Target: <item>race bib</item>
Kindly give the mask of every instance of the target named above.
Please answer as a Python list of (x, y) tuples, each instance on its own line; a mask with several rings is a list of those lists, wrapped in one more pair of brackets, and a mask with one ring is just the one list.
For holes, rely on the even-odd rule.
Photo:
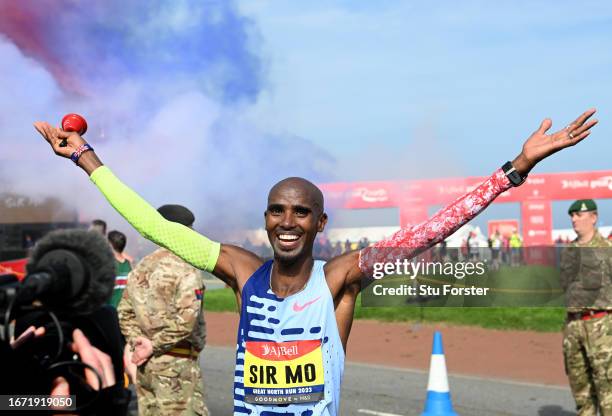
[(315, 402), (324, 398), (324, 374), (321, 344), (321, 340), (298, 341), (275, 343), (276, 342), (247, 341), (244, 362), (244, 374), (245, 402), (255, 404), (282, 404)]

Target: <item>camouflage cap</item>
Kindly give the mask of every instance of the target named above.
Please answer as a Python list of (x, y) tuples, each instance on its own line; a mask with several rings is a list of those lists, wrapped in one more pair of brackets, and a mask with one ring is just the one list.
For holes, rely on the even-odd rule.
[(586, 212), (597, 211), (597, 206), (595, 202), (591, 199), (584, 199), (582, 200), (576, 200), (569, 208), (567, 213), (571, 215), (574, 212)]

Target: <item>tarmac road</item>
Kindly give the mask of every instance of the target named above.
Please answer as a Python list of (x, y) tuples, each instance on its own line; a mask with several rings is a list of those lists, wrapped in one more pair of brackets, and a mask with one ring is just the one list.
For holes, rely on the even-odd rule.
[[(455, 411), (462, 416), (575, 416), (573, 399), (568, 388), (563, 387), (463, 376), (449, 376), (449, 382)], [(347, 362), (343, 385), (341, 415), (401, 416), (420, 415), (423, 409), (426, 394), (427, 376), (426, 372)], [(233, 408), (232, 387), (235, 349), (226, 347), (212, 347), (206, 346), (201, 362), (208, 396), (207, 403), (212, 416), (232, 415)]]

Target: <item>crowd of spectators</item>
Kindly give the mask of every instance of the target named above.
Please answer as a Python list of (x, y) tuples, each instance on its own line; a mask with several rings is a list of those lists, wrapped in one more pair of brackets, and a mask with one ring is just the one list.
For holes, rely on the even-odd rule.
[(322, 235), (315, 242), (313, 255), (315, 259), (328, 260), (336, 256), (352, 251), (362, 249), (370, 245), (371, 243), (367, 237), (362, 238), (358, 241), (351, 241), (347, 239), (344, 241), (339, 241), (331, 242), (326, 236)]
[[(522, 239), (516, 229), (511, 234), (503, 235), (498, 231), (494, 232), (487, 240), (473, 232), (468, 233), (467, 237), (461, 240), (461, 246), (449, 246), (447, 241), (442, 241), (423, 255), (433, 261), (473, 261), (490, 260), (494, 268), (502, 265), (517, 266), (523, 263), (523, 255), (522, 250), (523, 244)], [(366, 236), (355, 242), (348, 239), (344, 241), (332, 241), (322, 234), (315, 242), (313, 255), (317, 259), (326, 260), (350, 251), (357, 250), (367, 247), (372, 243)], [(270, 250), (263, 243), (260, 250)], [(254, 250), (257, 254), (261, 255), (258, 251)]]

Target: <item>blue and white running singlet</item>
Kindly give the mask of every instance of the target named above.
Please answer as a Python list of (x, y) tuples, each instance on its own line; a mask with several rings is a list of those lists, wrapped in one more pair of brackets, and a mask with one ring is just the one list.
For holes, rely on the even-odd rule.
[(270, 288), (272, 261), (267, 261), (249, 279), (243, 288), (240, 323), (238, 331), (234, 391), (234, 415), (280, 416), (338, 416), (341, 384), (345, 357), (336, 322), (333, 299), (325, 278), (322, 261), (315, 261), (311, 275), (304, 289), (286, 298), (278, 298)]

